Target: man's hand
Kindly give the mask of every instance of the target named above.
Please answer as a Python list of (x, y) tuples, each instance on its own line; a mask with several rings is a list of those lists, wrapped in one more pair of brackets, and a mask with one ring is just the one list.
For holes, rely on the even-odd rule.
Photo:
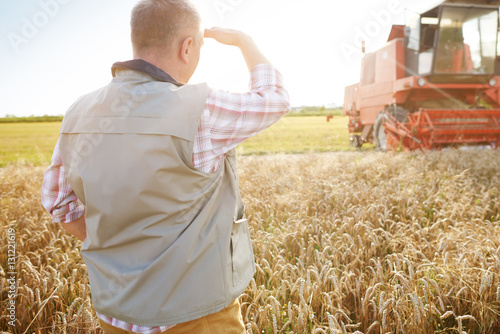
[(61, 223), (62, 228), (83, 242), (86, 238), (86, 226), (85, 215), (82, 216), (82, 217), (72, 222), (66, 223)]
[(239, 47), (241, 43), (241, 40), (246, 39), (244, 38), (250, 39), (250, 37), (242, 32), (235, 30), (231, 29), (219, 28), (215, 27), (210, 29), (205, 29), (205, 38), (213, 38), (218, 42), (225, 45), (235, 46)]
[(240, 48), (249, 69), (250, 70), (255, 66), (262, 63), (271, 64), (260, 51), (251, 37), (243, 32), (231, 29), (218, 28), (205, 29), (205, 38), (213, 38), (218, 42), (225, 45), (234, 46)]

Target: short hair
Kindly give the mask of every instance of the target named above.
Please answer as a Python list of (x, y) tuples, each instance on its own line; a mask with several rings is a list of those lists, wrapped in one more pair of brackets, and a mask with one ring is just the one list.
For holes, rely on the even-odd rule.
[(139, 51), (146, 50), (168, 50), (176, 43), (183, 39), (190, 37), (198, 38), (196, 36), (186, 35), (184, 36), (180, 34), (191, 29), (195, 31), (199, 30), (201, 22), (201, 18), (197, 10), (189, 0), (141, 0), (133, 9), (131, 15), (131, 37), (133, 49)]

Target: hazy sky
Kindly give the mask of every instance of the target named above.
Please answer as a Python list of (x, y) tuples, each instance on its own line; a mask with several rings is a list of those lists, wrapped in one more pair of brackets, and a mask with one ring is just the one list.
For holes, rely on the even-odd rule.
[[(129, 14), (137, 0), (0, 0), (0, 117), (10, 114), (18, 116), (35, 115), (63, 115), (77, 97), (107, 84), (111, 79), (110, 68), (113, 62), (131, 59)], [(359, 78), (360, 54), (360, 39), (366, 40), (368, 53), (385, 44), (392, 24), (404, 24), (405, 10), (419, 11), (439, 2), (438, 0), (369, 0), (347, 1), (323, 0), (192, 0), (202, 14), (204, 27), (220, 26), (243, 30), (252, 35), (261, 49), (283, 74), (293, 106), (343, 104), (344, 86), (356, 83)], [(243, 60), (238, 50), (207, 40), (202, 52), (202, 59), (191, 83), (206, 82), (213, 88), (235, 91), (247, 90), (249, 77)]]

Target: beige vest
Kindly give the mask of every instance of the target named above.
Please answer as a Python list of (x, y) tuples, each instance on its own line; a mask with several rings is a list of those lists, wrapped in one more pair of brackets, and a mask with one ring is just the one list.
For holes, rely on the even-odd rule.
[(109, 85), (79, 99), (66, 114), (61, 128), (60, 149), (67, 178), (78, 197), (86, 206), (87, 237), (82, 246), (81, 253), (87, 267), (91, 288), (93, 305), (99, 313), (138, 325), (149, 326), (172, 325), (196, 319), (219, 311), (226, 307), (244, 291), (255, 272), (254, 256), (240, 198), (234, 150), (228, 154), (222, 167), (215, 174), (207, 174), (194, 169), (192, 162), (193, 144), (203, 107), (210, 90), (206, 85), (189, 85), (178, 87), (170, 83), (156, 81), (147, 75), (128, 70), (120, 71)]

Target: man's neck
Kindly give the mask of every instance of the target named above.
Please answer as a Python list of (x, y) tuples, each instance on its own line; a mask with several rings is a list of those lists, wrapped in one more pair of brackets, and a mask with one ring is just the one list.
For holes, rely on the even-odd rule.
[(150, 76), (154, 79), (158, 81), (171, 83), (177, 86), (181, 86), (184, 85), (178, 82), (169, 74), (158, 67), (142, 59), (133, 59), (133, 60), (122, 62), (117, 62), (113, 64), (112, 69), (112, 74), (114, 78), (118, 75), (117, 71), (125, 69), (126, 70), (130, 70), (146, 74)]
[(179, 72), (179, 66), (175, 65), (173, 61), (169, 61), (169, 59), (163, 59), (159, 60), (158, 58), (154, 57), (147, 56), (141, 55), (135, 55), (134, 53), (134, 59), (141, 59), (148, 62), (153, 65), (161, 69), (167, 73), (171, 76), (177, 81), (181, 83), (185, 83), (181, 81), (181, 76)]

